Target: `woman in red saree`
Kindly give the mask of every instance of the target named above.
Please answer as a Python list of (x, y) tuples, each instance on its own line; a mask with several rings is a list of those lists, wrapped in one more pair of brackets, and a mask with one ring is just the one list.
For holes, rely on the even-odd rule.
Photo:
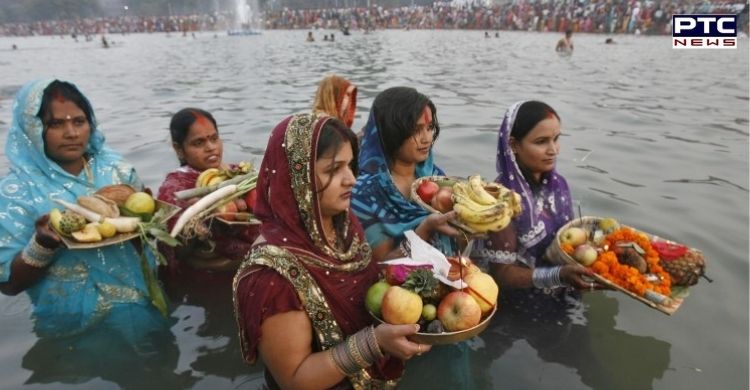
[(253, 364), (259, 352), (265, 364), (267, 384), (272, 388), (394, 388), (403, 371), (403, 360), (429, 350), (429, 346), (411, 342), (405, 338), (419, 330), (417, 325), (381, 325), (374, 327), (364, 305), (366, 291), (380, 276), (360, 224), (350, 209), (351, 190), (355, 182), (357, 146), (356, 136), (338, 120), (313, 114), (298, 114), (285, 119), (273, 130), (260, 170), (256, 216), (262, 221), (261, 234), (249, 258), (240, 267), (233, 284), (235, 309), (245, 362)]
[[(186, 108), (175, 114), (170, 123), (170, 132), (173, 146), (181, 165), (178, 169), (169, 173), (159, 189), (158, 199), (178, 206), (184, 209), (190, 206), (193, 200), (180, 200), (175, 197), (176, 192), (195, 187), (198, 176), (205, 170), (211, 168), (229, 168), (221, 164), (223, 149), (214, 117), (209, 112), (196, 108)], [(189, 274), (204, 274), (208, 272), (224, 275), (219, 278), (225, 281), (231, 280), (236, 268), (248, 253), (258, 233), (257, 227), (237, 226), (230, 226), (212, 222), (207, 240), (193, 239), (186, 245), (173, 248), (163, 246), (162, 252), (167, 259), (166, 276), (184, 279)], [(175, 223), (179, 215), (170, 219), (169, 228)]]

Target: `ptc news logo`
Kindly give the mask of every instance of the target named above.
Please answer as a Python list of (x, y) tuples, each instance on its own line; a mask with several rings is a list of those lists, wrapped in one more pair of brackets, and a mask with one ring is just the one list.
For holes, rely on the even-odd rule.
[(680, 15), (673, 15), (672, 20), (673, 31), (672, 36), (672, 47), (675, 49), (735, 49), (737, 46), (737, 19), (736, 15), (717, 14), (695, 14), (691, 15), (684, 14)]

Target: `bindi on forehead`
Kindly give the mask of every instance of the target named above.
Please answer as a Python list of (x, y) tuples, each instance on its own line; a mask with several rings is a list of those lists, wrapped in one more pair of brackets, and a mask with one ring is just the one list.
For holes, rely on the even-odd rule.
[(205, 116), (200, 113), (196, 112), (192, 112), (192, 113), (196, 120), (195, 123), (196, 123), (202, 126), (209, 127), (207, 126), (213, 127), (213, 123)]
[(197, 123), (203, 126), (209, 127), (213, 127), (213, 125), (211, 121), (207, 118), (204, 116), (201, 115), (196, 118), (196, 123)]
[(55, 101), (59, 103), (63, 103), (67, 101), (67, 100), (59, 90), (54, 90), (53, 92), (52, 90), (51, 98)]
[(425, 124), (428, 124), (432, 122), (432, 113), (429, 107), (430, 106), (425, 106), (422, 113), (422, 119), (424, 120)]

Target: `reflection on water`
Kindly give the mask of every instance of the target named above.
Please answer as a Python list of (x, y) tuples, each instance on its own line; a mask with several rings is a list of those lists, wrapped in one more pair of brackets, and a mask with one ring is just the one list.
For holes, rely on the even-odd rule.
[[(549, 103), (561, 114), (563, 135), (558, 170), (565, 175), (583, 214), (617, 217), (623, 222), (704, 250), (713, 283), (700, 282), (674, 317), (665, 316), (615, 291), (584, 294), (583, 305), (570, 313), (540, 317), (519, 311), (508, 296), (491, 326), (479, 337), (458, 346), (439, 348), (409, 362), (404, 388), (551, 389), (663, 389), (748, 388), (748, 181), (748, 75), (750, 71), (747, 40), (741, 39), (738, 50), (672, 50), (668, 37), (622, 36), (616, 45), (604, 45), (602, 36), (577, 34), (575, 55), (563, 59), (553, 53), (557, 34), (507, 32), (497, 39), (485, 40), (481, 31), (388, 31), (342, 37), (334, 45), (326, 42), (305, 43), (305, 31), (266, 31), (263, 35), (242, 38), (199, 34), (196, 39), (150, 35), (115, 36), (116, 45), (105, 51), (93, 45), (48, 37), (0, 38), (0, 146), (5, 144), (13, 95), (26, 80), (54, 75), (75, 81), (91, 99), (110, 145), (134, 163), (145, 182), (153, 189), (177, 163), (167, 139), (170, 114), (186, 106), (199, 106), (212, 112), (218, 121), (227, 161), (261, 160), (270, 129), (287, 114), (309, 109), (318, 79), (332, 71), (348, 77), (360, 88), (355, 130), (364, 125), (372, 101), (378, 92), (393, 85), (412, 85), (434, 99), (443, 131), (435, 146), (436, 162), (451, 175), (481, 174), (493, 178), (497, 133), (505, 109), (518, 99), (537, 98)], [(93, 348), (124, 352), (122, 357), (87, 359), (73, 356), (92, 344), (39, 340), (33, 335), (26, 296), (0, 297), (0, 377), (3, 388), (241, 388), (262, 388), (262, 367), (242, 365), (228, 290), (169, 284), (174, 324), (157, 355), (139, 356), (114, 339)], [(7, 159), (0, 155), (0, 175), (7, 171)], [(10, 52), (12, 42), (20, 49)]]

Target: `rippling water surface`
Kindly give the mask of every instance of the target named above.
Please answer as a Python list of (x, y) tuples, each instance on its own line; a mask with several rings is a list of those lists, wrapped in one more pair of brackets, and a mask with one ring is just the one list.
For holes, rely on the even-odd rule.
[[(318, 80), (329, 71), (342, 74), (360, 86), (356, 129), (364, 125), (373, 96), (389, 86), (413, 86), (433, 98), (443, 130), (436, 146), (437, 163), (456, 176), (477, 173), (493, 178), (497, 130), (505, 109), (516, 100), (532, 98), (548, 101), (560, 114), (564, 126), (559, 170), (566, 176), (584, 214), (614, 216), (626, 223), (704, 250), (713, 284), (701, 281), (674, 316), (668, 317), (616, 292), (586, 294), (584, 315), (543, 325), (532, 319), (499, 318), (483, 335), (467, 344), (461, 359), (450, 359), (458, 351), (443, 348), (409, 362), (405, 388), (508, 388), (676, 389), (748, 388), (748, 44), (743, 38), (737, 50), (672, 50), (668, 37), (615, 37), (617, 45), (605, 45), (601, 35), (575, 35), (576, 53), (570, 58), (558, 57), (553, 50), (557, 35), (502, 32), (500, 38), (485, 39), (482, 32), (440, 31), (389, 31), (338, 37), (337, 42), (304, 43), (306, 32), (269, 31), (260, 36), (236, 37), (200, 33), (195, 39), (161, 35), (112, 36), (115, 46), (105, 51), (96, 42), (76, 43), (69, 38), (0, 38), (0, 146), (5, 144), (14, 92), (28, 79), (55, 76), (76, 82), (92, 101), (109, 143), (133, 162), (147, 185), (154, 189), (177, 163), (167, 139), (170, 114), (187, 105), (209, 109), (218, 120), (227, 162), (248, 159), (260, 163), (270, 129), (286, 115), (309, 108)], [(263, 368), (242, 366), (229, 305), (213, 303), (210, 297), (175, 303), (173, 330), (179, 351), (173, 359), (145, 370), (151, 388), (260, 388)], [(64, 364), (64, 356), (37, 344), (31, 328), (28, 299), (24, 296), (0, 298), (0, 383), (2, 388), (103, 388), (134, 387), (126, 367), (101, 364), (100, 373), (50, 369)], [(0, 174), (7, 173), (7, 159), (0, 157)], [(14, 42), (20, 50), (8, 50)]]

